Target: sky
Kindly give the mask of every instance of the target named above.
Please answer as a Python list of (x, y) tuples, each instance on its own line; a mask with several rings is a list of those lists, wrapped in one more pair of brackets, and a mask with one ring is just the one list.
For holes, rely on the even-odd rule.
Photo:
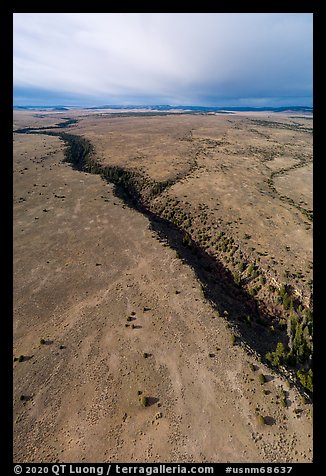
[(165, 104), (174, 105), (272, 107), (293, 105), (312, 106), (312, 83), (313, 13), (13, 13), (13, 55), (14, 105), (142, 105)]

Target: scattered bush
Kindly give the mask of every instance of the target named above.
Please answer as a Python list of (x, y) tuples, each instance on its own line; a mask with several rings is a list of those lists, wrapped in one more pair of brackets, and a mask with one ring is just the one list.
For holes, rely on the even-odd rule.
[(266, 379), (264, 374), (259, 374), (258, 377), (259, 382), (262, 386), (266, 381)]
[(150, 404), (149, 403), (148, 397), (144, 396), (141, 396), (139, 400), (140, 400), (140, 404), (144, 407), (146, 407)]
[(285, 397), (282, 397), (280, 400), (281, 406), (285, 408), (287, 407), (287, 405)]
[(301, 384), (311, 392), (313, 392), (313, 373), (312, 369), (308, 369), (310, 370), (307, 372), (300, 370), (297, 371), (297, 376)]
[(283, 387), (281, 387), (280, 390), (280, 402), (282, 407), (286, 408), (287, 406), (286, 397)]
[(278, 342), (276, 349), (274, 352), (268, 352), (266, 355), (266, 359), (273, 365), (278, 367), (278, 366), (283, 364), (286, 358), (286, 354), (284, 346), (282, 342)]
[(237, 286), (240, 286), (241, 282), (241, 278), (239, 273), (237, 272), (235, 272), (233, 276), (234, 277), (234, 281)]
[(247, 271), (248, 271), (248, 275), (251, 276), (254, 270), (254, 265), (252, 264), (250, 264)]
[(259, 286), (255, 286), (257, 287), (250, 288), (248, 292), (249, 292), (250, 296), (252, 296), (253, 297), (257, 295), (260, 289), (260, 287)]

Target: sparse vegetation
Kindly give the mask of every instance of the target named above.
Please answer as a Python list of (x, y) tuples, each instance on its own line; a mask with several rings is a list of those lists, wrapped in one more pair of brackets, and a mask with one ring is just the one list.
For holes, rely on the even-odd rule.
[(280, 389), (280, 403), (282, 407), (286, 408), (287, 406), (286, 395), (282, 386)]
[(260, 383), (261, 385), (265, 384), (266, 380), (265, 375), (261, 373), (258, 375), (259, 384)]
[(147, 396), (144, 396), (142, 395), (139, 400), (140, 400), (140, 402), (141, 406), (146, 407), (149, 405), (149, 400)]
[(297, 372), (297, 376), (299, 380), (303, 387), (304, 387), (311, 392), (313, 392), (313, 373), (312, 369), (308, 369), (310, 370), (306, 372), (302, 370), (298, 370)]
[[(141, 252), (141, 238), (145, 236), (147, 245), (152, 233), (165, 246), (172, 246), (168, 252), (155, 242), (155, 252), (163, 253), (167, 260), (163, 262), (167, 269), (179, 270), (182, 264), (173, 258), (174, 254), (179, 259), (184, 256), (183, 261), (191, 266), (191, 270), (183, 268), (180, 280), (165, 281), (165, 270), (163, 265), (161, 275), (155, 283), (158, 273), (147, 273), (147, 268), (132, 270), (127, 261), (133, 248), (129, 246), (128, 251), (124, 250), (121, 273), (117, 282), (116, 277), (112, 276), (110, 263), (105, 254), (107, 249), (102, 248), (101, 233), (93, 240), (98, 224), (103, 228), (103, 233), (108, 230), (101, 215), (89, 232), (93, 244), (89, 250), (91, 256), (92, 270), (102, 270), (101, 275), (107, 274), (106, 280), (110, 285), (110, 292), (107, 297), (113, 301), (112, 327), (116, 321), (122, 327), (115, 329), (118, 333), (118, 343), (113, 339), (102, 339), (100, 333), (94, 342), (99, 344), (99, 350), (89, 361), (90, 367), (94, 364), (99, 352), (99, 356), (108, 352), (114, 356), (114, 348), (122, 349), (125, 362), (120, 362), (116, 370), (120, 372), (118, 384), (114, 377), (113, 391), (116, 392), (114, 399), (114, 410), (117, 409), (119, 420), (125, 410), (128, 411), (128, 422), (132, 423), (133, 412), (140, 413), (149, 423), (155, 414), (155, 398), (146, 397), (145, 403), (141, 401), (142, 391), (131, 390), (135, 382), (147, 392), (145, 385), (153, 389), (152, 371), (162, 376), (164, 385), (165, 378), (164, 361), (160, 362), (148, 358), (150, 354), (142, 351), (142, 345), (146, 343), (148, 331), (154, 332), (153, 341), (158, 346), (164, 346), (164, 340), (168, 344), (165, 348), (170, 349), (173, 330), (165, 318), (174, 314), (182, 319), (178, 328), (178, 336), (185, 344), (183, 348), (187, 360), (182, 360), (177, 351), (174, 356), (178, 365), (188, 361), (191, 367), (194, 361), (189, 358), (189, 354), (194, 355), (195, 345), (184, 333), (187, 329), (197, 331), (199, 322), (203, 332), (201, 336), (208, 335), (209, 341), (203, 347), (204, 351), (200, 357), (211, 369), (215, 379), (219, 368), (218, 360), (212, 359), (215, 355), (224, 359), (225, 349), (218, 354), (215, 349), (217, 342), (221, 347), (226, 334), (220, 330), (225, 323), (218, 319), (210, 320), (211, 313), (218, 309), (222, 316), (224, 307), (228, 308), (230, 313), (228, 329), (235, 332), (230, 339), (232, 345), (238, 344), (240, 348), (229, 349), (231, 368), (237, 361), (245, 376), (246, 385), (242, 389), (249, 393), (244, 394), (252, 409), (257, 405), (257, 409), (252, 415), (254, 424), (256, 415), (262, 419), (260, 425), (272, 425), (273, 418), (267, 416), (263, 417), (257, 414), (268, 415), (265, 411), (270, 411), (280, 425), (284, 416), (293, 417), (292, 411), (281, 411), (280, 406), (272, 411), (272, 406), (275, 402), (275, 386), (279, 380), (278, 376), (273, 382), (259, 385), (258, 376), (261, 372), (269, 374), (259, 362), (262, 355), (258, 355), (256, 361), (255, 353), (270, 351), (268, 361), (283, 372), (284, 367), (290, 367), (291, 374), (289, 378), (293, 379), (293, 375), (297, 374), (297, 378), (306, 386), (310, 384), (308, 376), (312, 350), (312, 322), (306, 308), (311, 300), (306, 285), (301, 282), (303, 278), (296, 273), (295, 267), (299, 262), (308, 283), (311, 271), (307, 271), (308, 252), (301, 252), (299, 239), (309, 238), (303, 227), (295, 238), (296, 242), (291, 241), (293, 234), (293, 225), (291, 221), (292, 208), (288, 210), (286, 202), (282, 203), (282, 209), (278, 207), (278, 200), (274, 200), (277, 193), (263, 185), (263, 191), (268, 194), (259, 201), (259, 197), (254, 188), (255, 184), (250, 181), (251, 168), (255, 167), (255, 178), (252, 182), (266, 183), (268, 170), (265, 163), (262, 177), (260, 177), (260, 156), (271, 155), (271, 166), (270, 170), (276, 170), (286, 161), (292, 164), (299, 161), (299, 154), (295, 161), (287, 159), (296, 153), (296, 144), (292, 144), (290, 148), (278, 147), (268, 131), (271, 142), (258, 138), (255, 145), (256, 149), (252, 154), (245, 151), (246, 144), (242, 144), (238, 151), (231, 142), (234, 128), (238, 129), (235, 134), (240, 137), (242, 124), (247, 125), (247, 118), (230, 117), (231, 126), (226, 129), (227, 134), (223, 136), (223, 124), (215, 133), (222, 139), (212, 140), (213, 146), (219, 153), (218, 161), (215, 152), (211, 153), (206, 146), (210, 139), (204, 137), (212, 135), (209, 129), (215, 120), (214, 116), (203, 118), (205, 127), (197, 135), (195, 126), (193, 137), (186, 144), (187, 150), (180, 152), (179, 137), (184, 136), (173, 126), (174, 116), (164, 122), (168, 123), (167, 134), (164, 127), (160, 130), (161, 125), (158, 121), (156, 133), (165, 148), (156, 152), (156, 136), (152, 141), (150, 121), (147, 116), (143, 118), (136, 117), (134, 121), (129, 119), (130, 129), (125, 133), (122, 116), (117, 121), (115, 116), (109, 115), (104, 118), (110, 125), (110, 131), (107, 135), (104, 126), (101, 132), (102, 137), (99, 141), (97, 137), (96, 123), (102, 121), (99, 113), (89, 117), (86, 113), (77, 129), (84, 136), (74, 144), (74, 151), (67, 152), (66, 156), (80, 154), (75, 166), (80, 170), (99, 174), (107, 181), (114, 184), (114, 187), (101, 183), (100, 177), (90, 177), (83, 173), (72, 172), (67, 165), (63, 165), (62, 169), (67, 175), (64, 180), (69, 183), (65, 190), (66, 201), (62, 204), (64, 195), (55, 195), (55, 205), (52, 204), (50, 187), (44, 191), (38, 211), (45, 206), (48, 211), (54, 210), (57, 203), (66, 213), (69, 202), (74, 207), (73, 181), (69, 182), (69, 174), (76, 176), (76, 183), (80, 180), (79, 191), (83, 189), (84, 197), (88, 196), (88, 181), (100, 185), (106, 197), (110, 196), (110, 204), (104, 204), (103, 199), (93, 203), (105, 208), (112, 230), (120, 226), (117, 222), (116, 215), (121, 219), (124, 213), (131, 215), (130, 225), (134, 225), (132, 219), (135, 214), (132, 210), (120, 211), (123, 201), (117, 199), (113, 204), (112, 190), (131, 207), (135, 205), (138, 210), (148, 215), (148, 225), (144, 236), (140, 233), (132, 234), (139, 229), (131, 226), (121, 228), (128, 231), (123, 238), (123, 243), (131, 244), (129, 238), (138, 239), (136, 251)], [(88, 298), (93, 298), (93, 285), (88, 286), (87, 247), (74, 262), (74, 257), (66, 254), (62, 266), (69, 258), (69, 268), (64, 268), (65, 272), (73, 269), (72, 263), (83, 262), (86, 271), (85, 288), (89, 293)], [(135, 312), (124, 318), (125, 306), (136, 309), (142, 317), (143, 306), (147, 304), (151, 305), (152, 311), (139, 320), (144, 326), (145, 334), (141, 331), (129, 334), (131, 329), (142, 329), (139, 325), (133, 326), (131, 321), (138, 323), (138, 319), (131, 319)], [(75, 356), (75, 341), (71, 341), (71, 351), (66, 355), (57, 352), (59, 346), (48, 347), (35, 351), (52, 355), (56, 359), (67, 358), (67, 363)], [(33, 361), (27, 362), (22, 366), (17, 365), (15, 378), (21, 379), (26, 370), (33, 379), (33, 368), (37, 373), (40, 363), (38, 354), (35, 365), (30, 365)], [(40, 257), (43, 264), (48, 257), (51, 261), (51, 265), (44, 268), (48, 274), (47, 290), (51, 289), (51, 274), (59, 277), (60, 273), (54, 273), (56, 262), (51, 253)], [(100, 302), (93, 315), (99, 316), (98, 324), (107, 330), (109, 323)], [(72, 221), (76, 226), (89, 224), (79, 220), (87, 207), (87, 201), (82, 199), (82, 205), (78, 219)], [(174, 140), (177, 136), (176, 146), (172, 148), (174, 157), (173, 162), (174, 170), (171, 169), (169, 162), (170, 138)], [(29, 217), (32, 221), (30, 227), (44, 226), (41, 222), (51, 213), (43, 213), (38, 221), (34, 223), (34, 214)], [(87, 145), (87, 136), (94, 142), (94, 154), (91, 146), (85, 156), (79, 146)], [(191, 304), (193, 299), (199, 302), (182, 315), (180, 309), (187, 301)], [(206, 180), (207, 176), (211, 182), (206, 190), (203, 182), (198, 182), (200, 193), (199, 198), (195, 179), (197, 175), (199, 180)], [(188, 279), (192, 273), (198, 280), (192, 294)], [(257, 368), (252, 364), (243, 364), (246, 347), (250, 352), (246, 358), (258, 363)], [(141, 134), (148, 135), (147, 150), (142, 151)], [(53, 171), (58, 173), (58, 181), (53, 183), (57, 191), (64, 188), (64, 183), (59, 183), (59, 167)], [(190, 159), (198, 162), (198, 172), (193, 173), (189, 166)], [(236, 397), (231, 390), (230, 394), (226, 393), (226, 398), (230, 400), (225, 407), (226, 412), (228, 403), (236, 403)], [(134, 395), (134, 399), (138, 409), (127, 408), (130, 403), (130, 390)], [(98, 365), (98, 371), (104, 375), (108, 372), (106, 362)], [(243, 237), (245, 230), (253, 233), (251, 241), (244, 243)], [(75, 359), (77, 375), (83, 375), (80, 359)], [(31, 187), (35, 196), (39, 191), (40, 184), (32, 187), (32, 183), (40, 181), (33, 177)], [(79, 292), (79, 278), (71, 284), (76, 286), (75, 296), (85, 296)], [(175, 170), (179, 174), (176, 180), (177, 185), (169, 191), (169, 187), (174, 179)], [(61, 395), (61, 391), (50, 394), (54, 404)], [(286, 292), (279, 295), (278, 288), (283, 280)], [(197, 118), (188, 116), (187, 120), (191, 126), (196, 124)], [(255, 218), (256, 206), (261, 220), (257, 219), (253, 227), (251, 217)], [(188, 391), (187, 385), (181, 398), (193, 398)], [(251, 203), (250, 218), (245, 214), (249, 199)], [(138, 369), (132, 363), (137, 354), (140, 359)], [(289, 405), (296, 393), (296, 389), (292, 388), (289, 397)], [(181, 403), (177, 393), (172, 403), (177, 406)], [(82, 332), (77, 334), (71, 334), (71, 338), (83, 339)], [(116, 140), (122, 153), (116, 154), (114, 147)], [(149, 292), (145, 291), (148, 278), (154, 280), (149, 286)], [(145, 274), (140, 287), (134, 278), (142, 280), (141, 273)], [(157, 348), (157, 356), (164, 356), (161, 347)], [(193, 405), (194, 412), (198, 408), (198, 416), (201, 410), (201, 405)], [(124, 331), (128, 342), (124, 342), (123, 326), (131, 328)], [(115, 126), (119, 121), (119, 134), (116, 138)], [(162, 286), (163, 302), (161, 298), (159, 286), (155, 287), (159, 282)], [(30, 201), (30, 196), (24, 191), (18, 191)], [(96, 259), (101, 261), (102, 267), (95, 268)], [(180, 289), (182, 295), (174, 296), (175, 289)], [(65, 317), (67, 310), (63, 300), (62, 310)], [(110, 367), (110, 373), (115, 371), (115, 360)], [(286, 239), (291, 246), (289, 251), (285, 250)], [(207, 388), (213, 388), (208, 374)], [(283, 277), (283, 271), (286, 267), (291, 272)], [(19, 339), (15, 344), (16, 351), (22, 343)], [(275, 305), (274, 296), (280, 297), (279, 304)], [(42, 164), (38, 164), (38, 174), (43, 171)], [(202, 307), (201, 299), (204, 295), (206, 308)], [(233, 387), (227, 384), (224, 391), (228, 392)], [(20, 229), (26, 231), (25, 223), (21, 222)], [(116, 306), (118, 295), (121, 300), (121, 306)], [(198, 295), (201, 283), (204, 294)], [(81, 309), (83, 316), (88, 313), (88, 309)], [(88, 128), (88, 121), (92, 122), (92, 132)], [(240, 193), (246, 195), (242, 205)], [(282, 225), (286, 231), (286, 236), (282, 237)], [(262, 253), (258, 250), (269, 250), (269, 255)], [(281, 453), (283, 448), (277, 448), (274, 453)], [(169, 140), (161, 140), (163, 132)], [(71, 148), (72, 142), (67, 141), (67, 149)], [(212, 303), (214, 311), (211, 312), (208, 303)], [(272, 431), (271, 443), (277, 432)], [(219, 193), (214, 196), (214, 184)], [(178, 115), (177, 121), (182, 122), (182, 116)], [(246, 154), (246, 160), (241, 160), (242, 154)], [(34, 123), (39, 123), (41, 119), (33, 119)], [(21, 139), (29, 140), (34, 138), (30, 136)], [(108, 455), (113, 450), (108, 445)], [(207, 203), (204, 208), (199, 200)], [(47, 365), (51, 365), (51, 360), (46, 359)], [(250, 240), (252, 236), (246, 235), (245, 239)], [(26, 204), (16, 205), (22, 209)], [(166, 402), (169, 413), (169, 398)], [(241, 187), (241, 183), (247, 183), (246, 187)], [(182, 176), (186, 177), (184, 181), (179, 181)], [(294, 220), (296, 225), (300, 226), (298, 220)], [(58, 142), (56, 137), (49, 140)], [(227, 192), (223, 191), (224, 181)], [(43, 300), (42, 289), (39, 297)], [(293, 452), (298, 443), (294, 442)], [(302, 139), (302, 149), (306, 145)], [(275, 329), (274, 335), (268, 331)], [(18, 384), (17, 389), (25, 389)], [(145, 411), (142, 407), (151, 406)], [(82, 237), (84, 228), (80, 227)], [(299, 257), (296, 264), (295, 254)], [(28, 342), (23, 341), (23, 345), (27, 346)], [(270, 220), (270, 229), (266, 220)], [(134, 264), (137, 258), (132, 256)], [(29, 386), (35, 390), (38, 386)], [(218, 182), (221, 178), (223, 187)], [(52, 297), (57, 299), (57, 292)], [(67, 395), (62, 395), (65, 402)], [(300, 426), (300, 419), (295, 423)], [(296, 286), (295, 279), (300, 280)], [(48, 179), (47, 186), (52, 184)], [(126, 224), (123, 218), (120, 223)], [(19, 228), (16, 237), (20, 236)], [(304, 246), (309, 249), (310, 243)], [(227, 422), (228, 414), (224, 414)], [(51, 198), (46, 202), (47, 195)], [(234, 182), (234, 187), (228, 186)], [(273, 202), (272, 208), (268, 202)], [(18, 361), (19, 352), (15, 358)], [(241, 144), (238, 140), (236, 147)], [(180, 379), (184, 379), (181, 372)], [(263, 397), (269, 393), (270, 397)], [(305, 408), (305, 415), (309, 409)], [(190, 431), (197, 431), (194, 427)], [(68, 388), (65, 384), (62, 389)], [(112, 207), (113, 213), (109, 215)], [(149, 260), (151, 264), (156, 261)], [(241, 163), (241, 168), (236, 167)], [(31, 357), (26, 356), (26, 361)], [(151, 295), (153, 288), (155, 293)], [(294, 402), (298, 400), (296, 395)], [(124, 443), (129, 445), (130, 441)], [(146, 153), (150, 158), (145, 157)], [(104, 304), (110, 301), (105, 300)], [(138, 458), (137, 450), (135, 454)]]
[(278, 342), (276, 349), (274, 352), (268, 352), (266, 355), (266, 359), (273, 365), (278, 367), (278, 366), (283, 364), (286, 358), (286, 354), (284, 346), (282, 342)]
[(240, 273), (243, 273), (246, 268), (246, 266), (244, 262), (242, 260), (239, 265), (239, 269)]

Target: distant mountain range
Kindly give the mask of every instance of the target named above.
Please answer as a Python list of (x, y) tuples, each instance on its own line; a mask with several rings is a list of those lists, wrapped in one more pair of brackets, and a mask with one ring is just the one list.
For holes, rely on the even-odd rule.
[(14, 106), (14, 109), (23, 109), (27, 110), (32, 109), (43, 110), (66, 111), (70, 109), (76, 109), (95, 110), (102, 109), (125, 110), (137, 110), (160, 111), (169, 111), (174, 110), (183, 111), (206, 112), (240, 111), (244, 112), (259, 111), (284, 112), (300, 112), (313, 113), (313, 107), (297, 106), (267, 107), (242, 107), (232, 106), (228, 107), (208, 106), (182, 106), (160, 105), (152, 105), (140, 106), (131, 105), (127, 106), (119, 105), (105, 105), (88, 107), (80, 106), (63, 106), (59, 105), (55, 106), (35, 106), (29, 105), (27, 106)]
[(12, 108), (17, 109), (21, 109), (26, 110), (32, 109), (43, 110), (47, 110), (49, 109), (57, 111), (66, 111), (72, 108), (69, 106), (35, 106), (29, 105), (27, 106), (15, 106)]

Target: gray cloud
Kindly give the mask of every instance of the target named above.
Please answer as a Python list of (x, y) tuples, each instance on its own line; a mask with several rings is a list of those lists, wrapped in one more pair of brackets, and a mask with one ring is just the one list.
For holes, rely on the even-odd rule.
[(32, 98), (35, 91), (46, 100), (46, 92), (55, 92), (59, 98), (80, 97), (80, 103), (84, 100), (111, 103), (122, 103), (219, 104), (229, 101), (262, 105), (280, 101), (301, 104), (311, 102), (312, 90), (312, 14), (283, 13), (279, 14), (268, 13), (214, 14), (67, 14), (15, 13), (14, 18), (14, 87), (17, 92), (23, 91)]

